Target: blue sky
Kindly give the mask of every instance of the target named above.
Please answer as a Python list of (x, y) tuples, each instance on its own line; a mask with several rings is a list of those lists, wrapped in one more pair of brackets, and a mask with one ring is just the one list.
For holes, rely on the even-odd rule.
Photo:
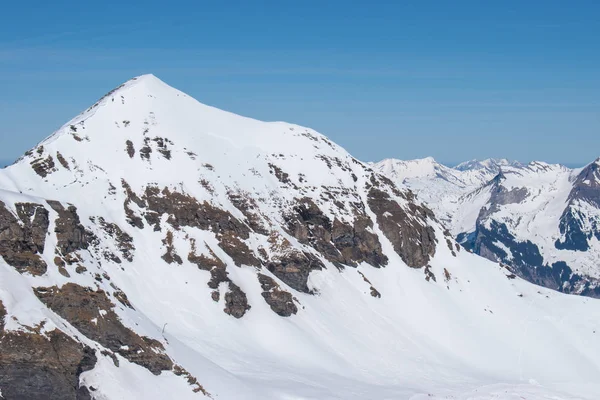
[(360, 159), (368, 161), (391, 157), (406, 159), (430, 156), (450, 164), (473, 158), (502, 157), (526, 161), (534, 159), (582, 165), (600, 156), (600, 1), (357, 1), (244, 1), (144, 2), (137, 6), (123, 2), (58, 1), (12, 2), (4, 5), (0, 20), (0, 160), (14, 159), (114, 87), (137, 74), (151, 73), (209, 105), (265, 120), (283, 120), (313, 127), (336, 141)]

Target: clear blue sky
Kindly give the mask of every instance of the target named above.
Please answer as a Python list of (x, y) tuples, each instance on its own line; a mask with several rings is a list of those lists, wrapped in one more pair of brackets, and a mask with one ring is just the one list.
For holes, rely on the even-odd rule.
[(336, 1), (148, 1), (135, 5), (112, 1), (59, 1), (5, 2), (0, 19), (0, 159), (14, 159), (115, 86), (136, 75), (149, 73), (211, 105), (264, 120), (283, 120), (313, 127), (336, 141), (360, 159), (433, 157), (448, 164), (468, 159), (492, 157), (583, 164), (600, 156), (600, 1), (444, 1)]

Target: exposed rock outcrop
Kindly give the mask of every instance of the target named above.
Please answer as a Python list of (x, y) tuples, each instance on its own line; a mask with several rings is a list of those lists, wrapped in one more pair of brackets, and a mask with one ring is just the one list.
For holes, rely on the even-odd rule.
[(292, 213), (288, 214), (286, 218), (288, 232), (298, 239), (301, 243), (309, 245), (322, 254), (339, 268), (345, 265), (355, 266), (359, 263), (366, 262), (376, 267), (385, 265), (389, 259), (382, 253), (381, 245), (377, 236), (372, 230), (373, 223), (369, 217), (364, 214), (364, 210), (356, 209), (354, 224), (345, 223), (338, 219), (331, 221), (310, 198), (299, 199), (297, 205), (293, 207)]
[(52, 156), (50, 154), (45, 158), (38, 158), (34, 160), (30, 164), (32, 168), (40, 177), (44, 178), (56, 170), (55, 164)]
[(35, 293), (39, 299), (51, 309), (66, 320), (87, 337), (99, 343), (113, 352), (119, 354), (130, 361), (146, 368), (156, 375), (160, 374), (164, 370), (171, 370), (173, 366), (171, 359), (165, 354), (163, 345), (156, 340), (138, 335), (130, 329), (124, 326), (113, 309), (114, 304), (112, 304), (104, 291), (83, 287), (73, 283), (68, 283), (62, 287), (36, 288)]
[(65, 334), (57, 330), (47, 332), (43, 335), (33, 330), (29, 332), (4, 331), (4, 318), (6, 311), (0, 301), (0, 387), (2, 391), (2, 399), (20, 399), (43, 400), (49, 399), (66, 400), (91, 400), (87, 387), (79, 385), (79, 377), (81, 373), (92, 369), (97, 360), (93, 350), (87, 346), (77, 342)]
[(147, 187), (144, 196), (148, 209), (158, 215), (168, 214), (167, 223), (177, 229), (184, 226), (213, 231), (219, 241), (219, 245), (234, 261), (238, 265), (260, 266), (261, 262), (243, 241), (250, 237), (250, 228), (245, 224), (226, 211), (213, 206), (207, 202), (200, 203), (194, 197), (165, 188), (161, 190), (156, 187)]
[(268, 270), (292, 288), (301, 292), (308, 293), (313, 293), (309, 290), (307, 282), (310, 272), (314, 270), (321, 270), (325, 267), (319, 258), (308, 252), (291, 251), (266, 264)]
[[(114, 240), (116, 246), (120, 251), (121, 255), (128, 261), (132, 263), (135, 247), (133, 243), (133, 238), (127, 233), (120, 228), (117, 224), (108, 222), (102, 217), (98, 217), (97, 221), (104, 231), (110, 238)], [(93, 222), (96, 222), (96, 219), (92, 219)]]
[(280, 287), (274, 279), (266, 275), (259, 273), (258, 278), (260, 284), (263, 291), (262, 296), (273, 311), (281, 316), (287, 317), (297, 313), (298, 309), (294, 303), (294, 299), (291, 293), (281, 289)]
[(57, 247), (60, 251), (62, 255), (66, 255), (70, 253), (88, 248), (93, 236), (81, 225), (76, 206), (70, 205), (66, 208), (58, 201), (47, 200), (47, 203), (59, 214), (55, 221), (55, 231), (57, 239)]
[(247, 296), (238, 286), (231, 282), (229, 282), (229, 291), (224, 295), (225, 305), (224, 312), (238, 319), (242, 317), (251, 307), (248, 303)]
[(29, 203), (19, 203), (15, 204), (17, 215), (19, 219), (8, 209), (4, 203), (0, 201), (0, 254), (7, 263), (22, 273), (27, 272), (33, 275), (43, 275), (47, 269), (47, 264), (41, 259), (40, 255), (44, 250), (46, 237), (49, 225), (48, 210), (39, 204)]
[(431, 257), (435, 254), (436, 242), (434, 230), (427, 222), (427, 218), (433, 218), (433, 213), (425, 207), (409, 201), (408, 206), (410, 210), (410, 215), (394, 200), (385, 192), (373, 186), (368, 193), (368, 204), (371, 210), (376, 214), (378, 226), (392, 244), (395, 251), (409, 267), (418, 268), (426, 266)]

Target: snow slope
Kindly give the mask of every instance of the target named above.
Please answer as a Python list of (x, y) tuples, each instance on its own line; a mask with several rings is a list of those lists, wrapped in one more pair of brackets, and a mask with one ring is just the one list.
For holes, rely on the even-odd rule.
[[(0, 196), (5, 212), (0, 215), (0, 303), (6, 314), (0, 327), (0, 345), (15, 334), (46, 338), (59, 331), (95, 352), (96, 362), (75, 378), (93, 399), (145, 398), (282, 399), (595, 399), (600, 389), (600, 303), (594, 299), (565, 295), (522, 281), (500, 265), (460, 249), (436, 219), (411, 196), (314, 130), (280, 122), (261, 122), (206, 106), (148, 74), (125, 83), (47, 138), (10, 167), (0, 171)], [(117, 346), (96, 329), (103, 325), (121, 340)], [(436, 176), (447, 172), (426, 160), (422, 169)], [(12, 388), (0, 374), (0, 392), (8, 399)], [(32, 246), (42, 226), (44, 248)], [(25, 261), (13, 254), (16, 245), (20, 253), (30, 255)], [(74, 295), (75, 307), (64, 307)], [(205, 392), (199, 389), (188, 377), (194, 377)], [(132, 354), (128, 348), (135, 345), (141, 349)], [(20, 228), (29, 233), (18, 240)]]

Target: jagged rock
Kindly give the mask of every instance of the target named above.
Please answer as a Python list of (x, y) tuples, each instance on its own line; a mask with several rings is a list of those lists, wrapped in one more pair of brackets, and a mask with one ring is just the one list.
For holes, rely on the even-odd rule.
[(298, 309), (294, 303), (292, 294), (281, 289), (274, 279), (266, 275), (259, 273), (258, 278), (260, 284), (263, 291), (262, 296), (273, 311), (281, 316), (287, 317), (297, 313)]
[(445, 282), (449, 282), (450, 281), (452, 276), (451, 275), (449, 271), (445, 268), (444, 269), (444, 278)]
[(213, 397), (205, 390), (203, 386), (198, 383), (197, 378), (192, 375), (186, 370), (182, 367), (178, 365), (174, 365), (173, 369), (173, 373), (178, 376), (184, 376), (187, 380), (188, 384), (194, 387), (192, 392), (196, 393), (200, 392), (211, 399)]
[(301, 292), (307, 293), (311, 293), (307, 284), (309, 275), (311, 271), (325, 268), (319, 258), (310, 253), (294, 251), (287, 254), (267, 263), (268, 270), (292, 288)]
[(260, 267), (262, 263), (254, 254), (252, 250), (233, 232), (228, 232), (217, 236), (219, 240), (219, 247), (225, 251), (233, 260), (237, 266), (247, 265), (249, 266)]
[(0, 254), (7, 263), (22, 273), (28, 272), (34, 275), (43, 275), (47, 269), (47, 265), (41, 258), (39, 254), (43, 253), (49, 224), (48, 211), (42, 205), (31, 203), (19, 203), (15, 204), (17, 213), (21, 223), (21, 225), (14, 214), (7, 209), (4, 203), (0, 200)]
[(152, 139), (156, 144), (158, 148), (158, 152), (164, 157), (168, 160), (172, 159), (171, 158), (171, 152), (168, 148), (168, 144), (174, 145), (173, 144), (173, 142), (166, 138), (164, 138), (156, 137)]
[(428, 281), (433, 280), (434, 282), (438, 282), (437, 281), (435, 274), (431, 271), (431, 267), (430, 265), (426, 265), (424, 269), (425, 279)]
[(122, 304), (127, 307), (131, 309), (135, 309), (134, 308), (129, 301), (128, 297), (127, 296), (122, 290), (118, 289), (113, 294), (114, 297)]
[(61, 400), (87, 400), (92, 399), (86, 387), (79, 385), (79, 377), (81, 373), (93, 369), (97, 360), (93, 350), (87, 346), (77, 342), (65, 334), (57, 330), (47, 332), (43, 335), (37, 332), (4, 331), (4, 323), (5, 309), (0, 301), (0, 385), (3, 399), (17, 399), (40, 400), (52, 399)]
[(212, 249), (208, 248), (210, 256), (200, 255), (196, 255), (196, 244), (194, 239), (191, 243), (192, 248), (187, 258), (189, 262), (197, 265), (200, 269), (211, 272), (211, 279), (208, 283), (208, 286), (212, 289), (217, 289), (220, 283), (225, 282), (230, 282), (226, 268), (226, 264), (213, 253)]
[(242, 241), (249, 238), (250, 230), (248, 226), (226, 211), (213, 206), (207, 202), (199, 203), (197, 199), (185, 194), (170, 190), (166, 187), (162, 190), (156, 187), (147, 187), (144, 196), (148, 209), (160, 215), (168, 214), (167, 222), (177, 229), (183, 226), (194, 227), (204, 230), (210, 230), (216, 234), (220, 246), (234, 261), (238, 265), (260, 266), (261, 262), (255, 256), (250, 248)]
[(246, 294), (241, 290), (238, 286), (231, 282), (229, 282), (229, 291), (224, 295), (225, 305), (224, 312), (238, 319), (242, 317), (251, 307), (248, 303)]
[(271, 174), (274, 174), (279, 181), (284, 184), (288, 184), (293, 182), (289, 179), (289, 174), (285, 173), (282, 169), (275, 165), (271, 163), (269, 163), (270, 170)]
[(132, 141), (131, 140), (127, 140), (126, 143), (126, 151), (130, 158), (133, 158), (135, 154), (135, 149)]
[(65, 209), (60, 202), (48, 200), (47, 203), (59, 214), (55, 221), (55, 231), (57, 239), (57, 246), (63, 256), (78, 250), (87, 249), (92, 239), (92, 235), (82, 226), (75, 206), (70, 205)]
[(245, 218), (248, 225), (254, 232), (265, 235), (269, 235), (269, 231), (265, 227), (261, 217), (257, 211), (258, 209), (256, 202), (249, 193), (229, 191), (228, 194), (229, 199), (236, 208), (241, 211)]
[(288, 232), (298, 239), (301, 243), (308, 244), (340, 268), (342, 264), (354, 266), (362, 262), (366, 262), (376, 267), (384, 265), (389, 261), (383, 253), (378, 237), (370, 230), (374, 223), (362, 212), (356, 212), (354, 226), (336, 219), (332, 222), (311, 199), (305, 198), (299, 200), (297, 205), (293, 209), (293, 213), (286, 216)]
[(173, 242), (173, 235), (172, 231), (168, 231), (165, 238), (162, 242), (166, 247), (166, 252), (162, 255), (162, 259), (166, 262), (170, 264), (174, 262), (180, 265), (184, 262), (176, 252)]
[(56, 170), (54, 161), (52, 156), (50, 154), (45, 158), (39, 158), (34, 160), (30, 164), (32, 168), (40, 177), (44, 178)]
[(332, 240), (337, 249), (341, 252), (343, 263), (349, 265), (355, 265), (362, 262), (366, 262), (373, 266), (378, 267), (387, 264), (388, 258), (384, 255), (377, 235), (371, 231), (374, 222), (368, 217), (363, 215), (356, 218), (353, 226), (343, 223), (335, 218), (332, 228)]
[(104, 291), (100, 290), (95, 291), (90, 288), (80, 286), (69, 282), (62, 287), (36, 288), (35, 293), (39, 299), (51, 309), (70, 323), (84, 335), (132, 362), (140, 365), (146, 368), (156, 375), (160, 374), (162, 370), (171, 370), (173, 364), (170, 358), (165, 354), (163, 345), (156, 340), (138, 335), (130, 329), (124, 326), (117, 315), (113, 310), (114, 304), (112, 304)]
[(0, 301), (0, 333), (2, 333), (4, 329), (5, 323), (6, 310), (1, 300)]
[(70, 170), (70, 169), (69, 165), (67, 161), (62, 155), (60, 152), (57, 152), (56, 155), (59, 162), (65, 169)]
[[(122, 255), (127, 261), (132, 262), (135, 248), (132, 237), (121, 229), (117, 224), (113, 223), (106, 222), (103, 217), (98, 217), (98, 222), (102, 228), (115, 242), (116, 246), (120, 251)], [(95, 222), (96, 220), (92, 218), (92, 221)]]
[(370, 295), (373, 297), (377, 298), (381, 298), (381, 294), (372, 284), (369, 279), (367, 279), (365, 275), (362, 272), (358, 271), (359, 275), (360, 274), (364, 281), (370, 285)]
[(124, 208), (127, 219), (127, 222), (131, 225), (140, 229), (144, 229), (144, 225), (142, 219), (134, 213), (130, 206), (132, 202), (141, 208), (145, 207), (145, 202), (141, 200), (126, 181), (122, 178), (121, 183), (124, 190), (125, 190), (126, 198), (124, 202)]
[(152, 152), (152, 150), (150, 146), (146, 144), (146, 145), (141, 148), (139, 152), (140, 153), (140, 157), (145, 160), (150, 160), (150, 156)]
[(427, 218), (433, 218), (432, 212), (423, 206), (409, 202), (410, 215), (395, 201), (385, 192), (374, 187), (368, 192), (368, 204), (372, 211), (376, 214), (379, 227), (392, 244), (395, 251), (409, 267), (418, 268), (426, 265), (435, 252), (436, 245), (434, 229), (427, 222)]

